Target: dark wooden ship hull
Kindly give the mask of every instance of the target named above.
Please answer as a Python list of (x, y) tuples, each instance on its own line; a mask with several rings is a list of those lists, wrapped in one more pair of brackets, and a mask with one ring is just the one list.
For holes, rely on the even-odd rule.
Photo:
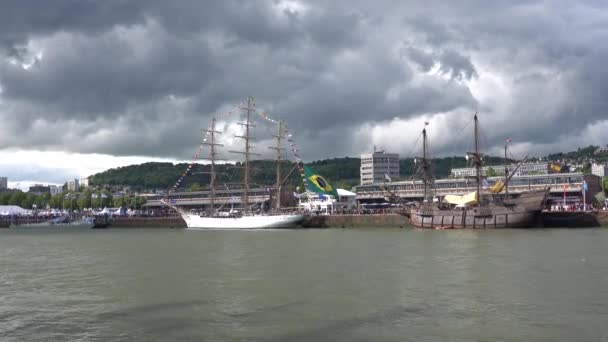
[(568, 227), (572, 228), (573, 227), (596, 227), (600, 225), (597, 215), (598, 211), (549, 211), (541, 213), (541, 223), (543, 227), (559, 227), (563, 228)]
[(548, 193), (548, 189), (539, 191), (532, 191), (516, 195), (517, 197), (511, 198), (505, 201), (499, 201), (490, 203), (486, 206), (463, 209), (443, 209), (436, 205), (422, 205), (418, 207), (411, 208), (407, 215), (411, 225), (421, 228), (442, 229), (473, 228), (525, 228), (538, 225), (539, 221), (539, 215), (544, 204)]

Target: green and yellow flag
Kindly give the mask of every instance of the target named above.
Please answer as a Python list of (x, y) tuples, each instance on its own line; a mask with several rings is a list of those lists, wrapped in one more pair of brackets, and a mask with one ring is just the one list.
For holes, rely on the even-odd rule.
[(336, 189), (332, 187), (328, 181), (323, 177), (317, 174), (308, 166), (304, 165), (304, 168), (306, 183), (307, 190), (320, 194), (325, 195), (332, 195), (338, 197)]

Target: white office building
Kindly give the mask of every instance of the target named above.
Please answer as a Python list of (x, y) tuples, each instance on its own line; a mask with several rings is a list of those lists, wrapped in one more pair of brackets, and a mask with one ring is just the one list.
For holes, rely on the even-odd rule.
[(604, 164), (600, 164), (594, 163), (593, 162), (591, 170), (592, 174), (597, 176), (604, 177), (608, 176), (608, 165)]
[(0, 177), (0, 190), (4, 190), (8, 189), (8, 178), (6, 177)]
[(90, 183), (89, 184), (89, 179), (88, 177), (86, 178), (81, 178), (79, 181), (79, 185), (81, 188), (85, 188), (89, 187)]
[(361, 185), (372, 184), (376, 183), (387, 182), (389, 178), (392, 179), (399, 177), (400, 170), (399, 165), (399, 155), (394, 153), (387, 153), (384, 151), (376, 151), (374, 147), (374, 152), (370, 154), (361, 154), (360, 181)]
[[(524, 163), (515, 171), (517, 165), (515, 164), (511, 164), (506, 166), (508, 170), (509, 174), (515, 172), (515, 176), (541, 175), (545, 175), (549, 174), (549, 163), (543, 162), (538, 163)], [(455, 168), (451, 170), (451, 178), (463, 178), (471, 176), (475, 176), (475, 168)], [(491, 168), (496, 174), (500, 175), (504, 175), (505, 171), (505, 165), (497, 165), (493, 166), (486, 166), (482, 168), (482, 175), (487, 175), (489, 169)]]

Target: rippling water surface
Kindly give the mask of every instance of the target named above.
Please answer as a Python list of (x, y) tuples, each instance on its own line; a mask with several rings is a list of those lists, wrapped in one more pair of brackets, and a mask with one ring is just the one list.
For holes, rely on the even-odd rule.
[(608, 229), (564, 230), (536, 230), (438, 231), (371, 229), (279, 231), (224, 231), (192, 232), (173, 230), (110, 230), (18, 231), (0, 230), (0, 341), (409, 341), (587, 341), (608, 341)]

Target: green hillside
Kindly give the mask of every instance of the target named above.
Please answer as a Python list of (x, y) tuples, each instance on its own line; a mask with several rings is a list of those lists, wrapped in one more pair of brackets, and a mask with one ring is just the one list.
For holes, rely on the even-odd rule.
[[(138, 165), (134, 165), (112, 169), (94, 175), (90, 178), (93, 185), (128, 186), (135, 190), (165, 190), (171, 188), (187, 168), (188, 164), (179, 164), (151, 162)], [(323, 175), (336, 187), (348, 189), (360, 183), (360, 158), (344, 157), (315, 161), (308, 164), (319, 174)], [(275, 162), (268, 160), (251, 161), (251, 182), (261, 185), (269, 185), (275, 183)], [(210, 165), (194, 164), (192, 169), (180, 185), (181, 189), (192, 190), (203, 189), (209, 182)], [(468, 162), (462, 157), (432, 158), (432, 171), (436, 178), (446, 178), (449, 174), (451, 168), (466, 167)], [(217, 182), (221, 184), (240, 183), (242, 175), (242, 167), (241, 163), (217, 165)], [(400, 176), (398, 180), (411, 179), (414, 175), (415, 161), (411, 158), (400, 160)], [(302, 184), (297, 168), (291, 174), (285, 185), (294, 189)], [(494, 157), (488, 157), (486, 161), (488, 165), (494, 165), (502, 163), (502, 159)], [(282, 172), (285, 176), (293, 167), (292, 163), (284, 162), (282, 166)]]

